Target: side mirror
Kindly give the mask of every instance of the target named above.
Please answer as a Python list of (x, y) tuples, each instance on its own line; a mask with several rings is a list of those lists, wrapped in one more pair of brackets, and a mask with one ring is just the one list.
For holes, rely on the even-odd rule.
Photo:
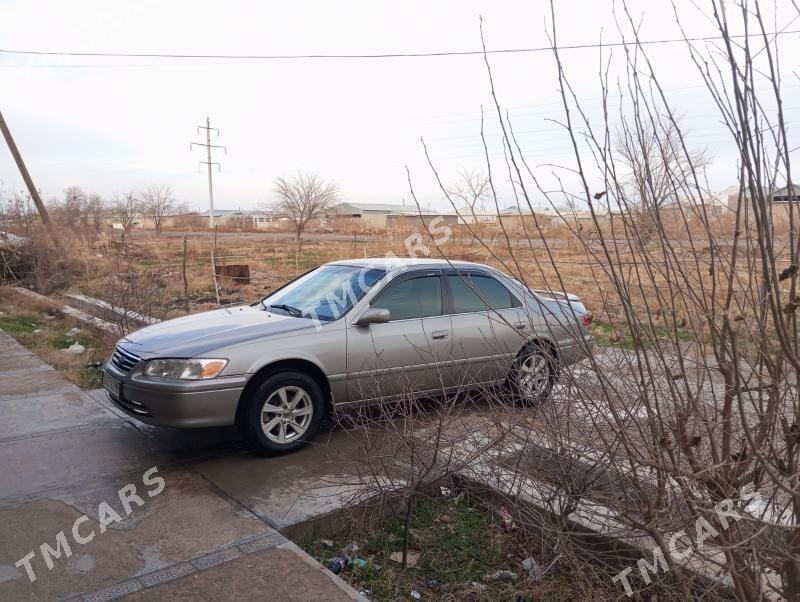
[(367, 326), (370, 324), (385, 323), (390, 320), (390, 310), (382, 308), (373, 307), (366, 310), (353, 324), (357, 326)]

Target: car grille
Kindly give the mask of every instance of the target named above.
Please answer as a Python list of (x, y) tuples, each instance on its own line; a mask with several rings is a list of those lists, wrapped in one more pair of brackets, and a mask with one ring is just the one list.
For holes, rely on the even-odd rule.
[(112, 354), (111, 361), (118, 370), (125, 374), (129, 373), (133, 368), (142, 359), (137, 356), (117, 346)]

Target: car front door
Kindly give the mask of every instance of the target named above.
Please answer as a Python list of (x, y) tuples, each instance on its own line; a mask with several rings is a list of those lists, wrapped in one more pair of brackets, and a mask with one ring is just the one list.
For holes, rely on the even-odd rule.
[(521, 303), (497, 278), (482, 272), (460, 271), (449, 271), (445, 276), (448, 295), (448, 310), (451, 314), (453, 337), (454, 378), (458, 384), (473, 385), (479, 383), (497, 381), (506, 377), (529, 329), (529, 322), (521, 312)]
[(369, 307), (389, 309), (389, 322), (360, 326), (350, 325), (347, 332), (348, 400), (352, 402), (400, 395), (439, 391), (451, 383), (450, 363), (452, 348), (452, 331), (450, 317), (444, 314), (444, 295), (441, 271), (414, 271), (393, 279), (370, 300)]

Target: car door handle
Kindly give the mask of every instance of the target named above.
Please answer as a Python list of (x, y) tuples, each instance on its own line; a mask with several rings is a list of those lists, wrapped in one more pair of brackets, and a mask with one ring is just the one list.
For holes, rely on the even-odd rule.
[(433, 332), (432, 333), (432, 339), (437, 340), (447, 339), (449, 334), (448, 331), (435, 331)]

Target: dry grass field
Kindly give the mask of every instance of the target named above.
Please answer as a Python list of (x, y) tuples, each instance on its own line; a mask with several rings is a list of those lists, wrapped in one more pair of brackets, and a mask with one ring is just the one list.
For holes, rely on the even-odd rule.
[[(176, 316), (217, 307), (217, 291), (220, 305), (250, 302), (309, 269), (326, 262), (354, 258), (395, 256), (440, 257), (490, 264), (525, 281), (530, 287), (578, 294), (595, 317), (595, 334), (600, 344), (626, 343), (624, 319), (617, 295), (611, 294), (612, 269), (629, 281), (635, 272), (649, 269), (654, 275), (648, 283), (642, 281), (632, 295), (635, 310), (652, 318), (654, 330), (675, 326), (686, 340), (695, 339), (701, 326), (693, 321), (694, 316), (678, 310), (667, 316), (658, 307), (657, 296), (671, 294), (666, 284), (662, 289), (660, 282), (675, 281), (675, 271), (685, 272), (697, 290), (712, 291), (720, 298), (726, 293), (722, 271), (711, 271), (711, 250), (688, 240), (675, 239), (673, 251), (642, 265), (625, 240), (611, 258), (605, 255), (599, 244), (596, 251), (567, 229), (545, 231), (545, 239), (534, 232), (499, 228), (453, 226), (447, 241), (438, 236), (438, 247), (423, 226), (417, 231), (363, 234), (332, 233), (307, 235), (301, 251), (297, 253), (292, 236), (284, 233), (228, 232), (165, 232), (161, 237), (143, 230), (123, 238), (118, 234), (100, 237), (94, 244), (76, 244), (71, 251), (76, 271), (69, 288), (125, 306), (132, 310), (161, 317)], [(248, 265), (251, 282), (226, 278), (215, 279), (212, 258), (217, 266)], [(750, 266), (744, 264), (736, 268), (746, 280)]]

